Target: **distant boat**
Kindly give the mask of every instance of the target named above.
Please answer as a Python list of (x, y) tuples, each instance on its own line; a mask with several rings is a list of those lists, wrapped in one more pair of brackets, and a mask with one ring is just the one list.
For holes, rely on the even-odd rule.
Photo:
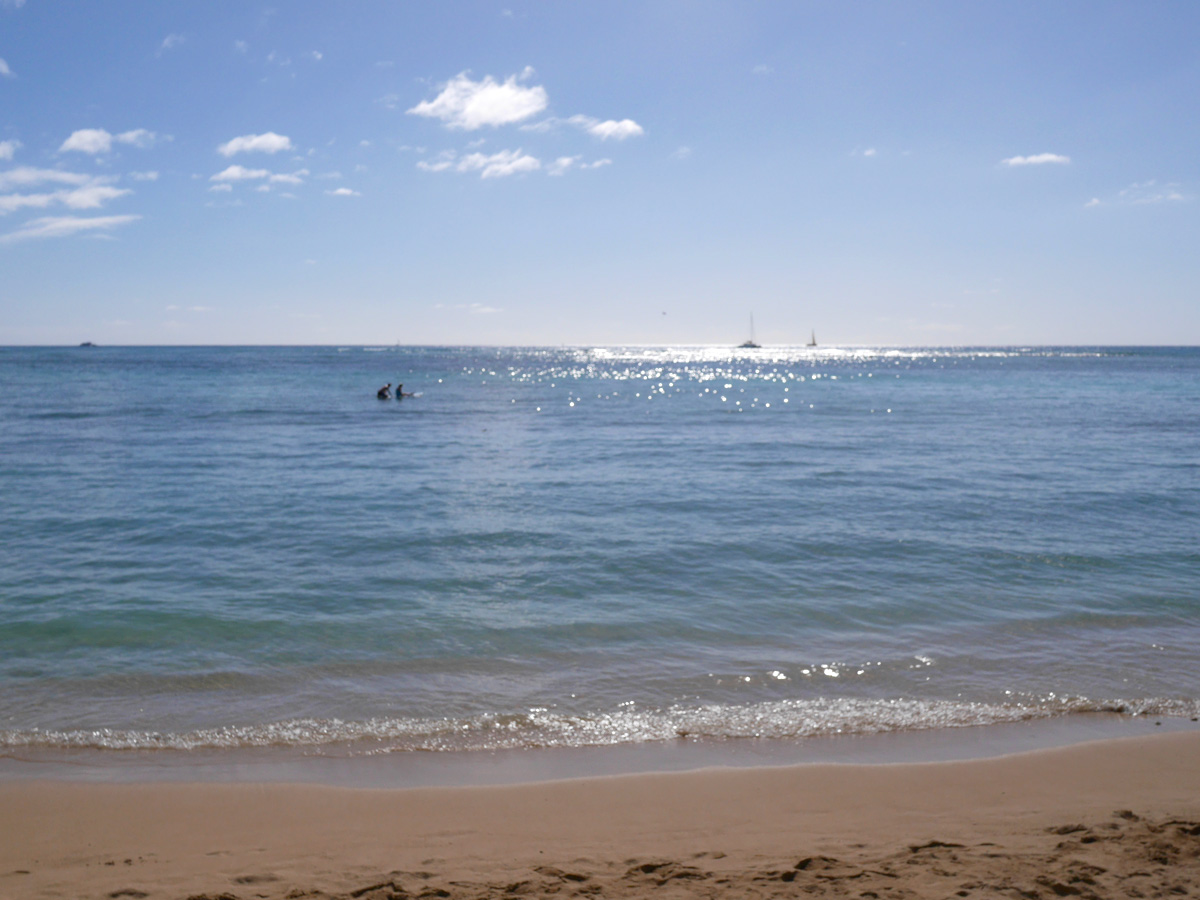
[(83, 347), (94, 347), (96, 346), (93, 342), (89, 341), (85, 341), (78, 346)]
[(753, 316), (751, 313), (750, 320), (750, 338), (737, 346), (740, 348), (760, 348), (760, 346), (755, 340), (755, 333)]
[(812, 330), (811, 338), (807, 345), (807, 346), (812, 347), (817, 347), (817, 342), (815, 336), (815, 330)]

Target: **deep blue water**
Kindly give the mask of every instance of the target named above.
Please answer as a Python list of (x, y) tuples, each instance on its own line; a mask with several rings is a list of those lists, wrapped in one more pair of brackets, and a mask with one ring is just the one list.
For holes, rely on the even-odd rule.
[[(135, 747), (320, 743), (354, 738), (391, 749), (601, 744), (694, 735), (767, 737), (954, 726), (1109, 709), (1195, 716), (1200, 708), (1200, 350), (1192, 348), (848, 349), (601, 348), (98, 348), (0, 348), (0, 745)], [(374, 390), (390, 380), (418, 396), (379, 402)]]

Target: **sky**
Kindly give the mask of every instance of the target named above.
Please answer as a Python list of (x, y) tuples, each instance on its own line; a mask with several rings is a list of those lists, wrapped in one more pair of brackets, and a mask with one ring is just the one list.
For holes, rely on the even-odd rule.
[(935, 2), (600, 0), (524, 2), (252, 2), (0, 0), (0, 344), (356, 344), (519, 345), (737, 344), (754, 333), (760, 344), (872, 345), (1200, 344), (1200, 3), (1186, 2)]

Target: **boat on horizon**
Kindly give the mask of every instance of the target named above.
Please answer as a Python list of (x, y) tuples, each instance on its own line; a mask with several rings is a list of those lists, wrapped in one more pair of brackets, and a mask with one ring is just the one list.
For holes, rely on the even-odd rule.
[(744, 348), (751, 349), (760, 348), (761, 345), (755, 341), (755, 333), (753, 315), (752, 313), (750, 316), (750, 338), (738, 345), (738, 348)]
[(815, 330), (813, 330), (811, 334), (811, 338), (806, 346), (810, 347), (814, 347), (818, 346), (817, 341), (815, 337)]

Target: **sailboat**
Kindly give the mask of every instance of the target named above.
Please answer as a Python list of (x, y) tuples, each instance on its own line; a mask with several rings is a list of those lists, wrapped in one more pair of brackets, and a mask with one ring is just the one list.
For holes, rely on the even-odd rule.
[(815, 330), (812, 330), (811, 338), (807, 345), (809, 347), (817, 347), (817, 342), (815, 336)]
[(750, 318), (750, 338), (739, 345), (739, 348), (760, 348), (760, 346), (755, 340), (755, 335), (753, 315), (751, 313)]

